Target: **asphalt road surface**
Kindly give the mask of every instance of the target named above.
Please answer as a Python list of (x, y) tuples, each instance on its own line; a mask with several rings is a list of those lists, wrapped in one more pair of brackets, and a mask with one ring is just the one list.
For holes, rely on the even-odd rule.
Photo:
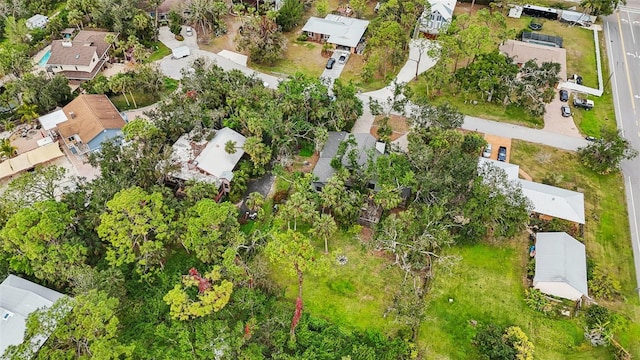
[[(604, 19), (603, 27), (611, 74), (605, 74), (605, 91), (612, 90), (618, 127), (634, 148), (640, 150), (640, 0), (628, 0), (626, 6), (620, 6), (618, 11)], [(640, 158), (638, 157), (632, 160), (623, 162), (621, 166), (624, 178), (631, 235), (637, 281), (638, 285), (636, 289), (640, 296), (640, 232), (638, 223), (640, 212)]]

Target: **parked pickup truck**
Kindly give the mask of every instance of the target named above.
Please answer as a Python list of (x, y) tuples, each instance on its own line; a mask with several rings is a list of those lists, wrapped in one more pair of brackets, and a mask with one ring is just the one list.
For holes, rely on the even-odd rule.
[(594, 102), (591, 100), (582, 99), (576, 98), (574, 96), (573, 102), (574, 106), (579, 107), (581, 107), (587, 110), (589, 110), (593, 108), (594, 106)]

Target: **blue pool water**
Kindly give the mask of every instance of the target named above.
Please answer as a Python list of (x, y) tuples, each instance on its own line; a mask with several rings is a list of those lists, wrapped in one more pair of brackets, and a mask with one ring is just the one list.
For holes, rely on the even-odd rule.
[(50, 57), (51, 53), (51, 52), (49, 49), (39, 61), (39, 66), (41, 67), (45, 67)]

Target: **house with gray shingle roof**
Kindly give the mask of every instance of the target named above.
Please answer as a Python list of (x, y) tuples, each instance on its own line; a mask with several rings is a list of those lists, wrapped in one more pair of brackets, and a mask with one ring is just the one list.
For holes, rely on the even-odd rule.
[[(385, 150), (385, 144), (378, 142), (370, 133), (360, 133), (352, 134), (342, 131), (340, 132), (329, 132), (327, 140), (322, 150), (318, 161), (313, 171), (314, 179), (313, 186), (318, 192), (325, 185), (329, 178), (336, 173), (336, 169), (331, 166), (331, 162), (338, 154), (341, 142), (349, 141), (351, 136), (355, 142), (356, 146), (349, 146), (345, 152), (357, 151), (357, 157), (356, 161), (358, 165), (363, 166), (367, 164), (370, 156), (374, 158), (383, 154)], [(345, 153), (341, 160), (343, 166), (348, 167), (349, 163), (348, 157)]]

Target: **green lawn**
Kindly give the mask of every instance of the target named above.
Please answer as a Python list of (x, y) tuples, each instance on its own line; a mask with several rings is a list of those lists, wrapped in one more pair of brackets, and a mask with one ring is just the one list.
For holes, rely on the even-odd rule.
[(154, 51), (147, 60), (147, 62), (152, 62), (160, 60), (169, 55), (173, 52), (161, 42), (159, 41), (158, 41), (153, 44), (152, 49), (156, 49)]
[(552, 319), (530, 309), (524, 302), (524, 278), (523, 257), (527, 256), (527, 240), (524, 238), (519, 241), (512, 241), (507, 244), (493, 246), (484, 244), (466, 247), (457, 247), (449, 250), (447, 254), (461, 257), (461, 261), (450, 273), (440, 271), (436, 277), (427, 301), (427, 312), (428, 320), (423, 323), (420, 334), (420, 346), (426, 347), (427, 358), (469, 359), (479, 357), (471, 343), (477, 329), (470, 323), (473, 319), (480, 324), (496, 324), (504, 326), (516, 325), (521, 327), (535, 345), (535, 357), (539, 359), (566, 359), (576, 355), (575, 358), (610, 359), (609, 350), (604, 348), (595, 349), (583, 343), (582, 325), (578, 319)]
[[(331, 255), (323, 255), (323, 245), (319, 241), (315, 244), (319, 256), (331, 256), (332, 264), (329, 274), (319, 277), (306, 275), (303, 289), (305, 310), (310, 312), (317, 316), (329, 319), (339, 325), (359, 329), (357, 330), (375, 329), (387, 334), (393, 334), (399, 327), (393, 321), (391, 317), (383, 318), (383, 314), (391, 302), (391, 298), (400, 280), (400, 273), (396, 267), (390, 267), (387, 259), (365, 250), (358, 239), (352, 234), (343, 233), (328, 242)], [(286, 288), (286, 296), (293, 304), (297, 295), (297, 280), (293, 277), (287, 275), (280, 271), (272, 271), (271, 276), (277, 283)], [(340, 254), (344, 254), (349, 258), (346, 265), (337, 265), (334, 252), (337, 249), (341, 249)]]
[(134, 106), (130, 94), (126, 95), (129, 102), (128, 104), (127, 102), (122, 94), (110, 96), (110, 99), (119, 111), (131, 110), (132, 109), (140, 108), (156, 103), (159, 99), (158, 97), (153, 95), (149, 93), (138, 91), (134, 91), (133, 94), (137, 106)]
[(605, 304), (628, 317), (633, 323), (628, 330), (619, 334), (622, 344), (636, 356), (640, 356), (640, 321), (640, 303), (636, 290), (636, 283), (625, 196), (623, 179), (621, 174), (597, 175), (583, 167), (578, 161), (574, 154), (549, 147), (513, 140), (511, 161), (517, 164), (536, 181), (540, 181), (545, 177), (551, 174), (560, 178), (559, 187), (585, 192), (585, 213), (587, 221), (585, 228), (584, 240), (588, 257), (603, 268), (621, 283), (623, 300), (615, 302)]

